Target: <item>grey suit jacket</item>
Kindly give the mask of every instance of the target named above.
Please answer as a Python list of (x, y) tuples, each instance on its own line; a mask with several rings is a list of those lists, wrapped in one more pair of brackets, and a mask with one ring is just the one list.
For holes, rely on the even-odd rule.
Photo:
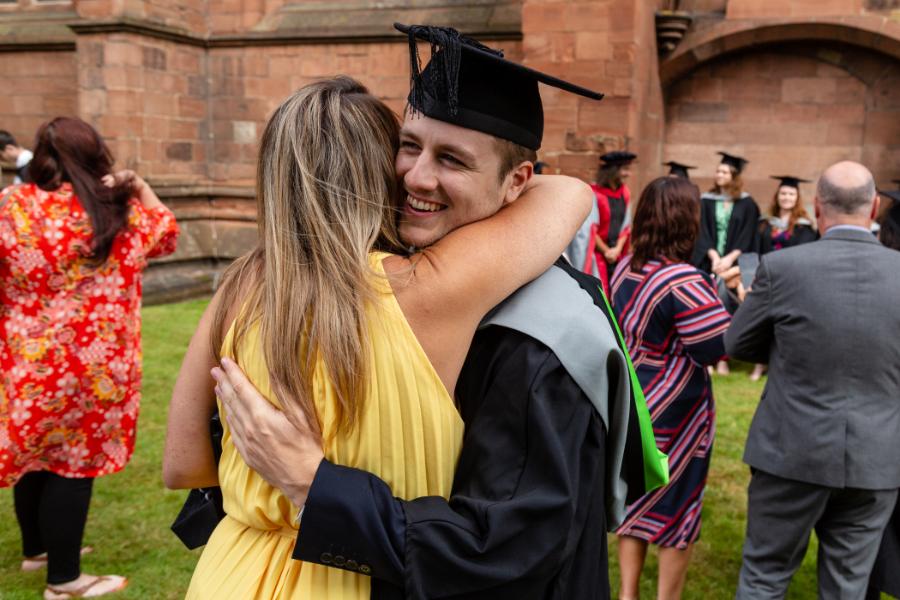
[(749, 465), (780, 477), (838, 488), (886, 489), (900, 487), (900, 252), (883, 247), (870, 233), (851, 230), (830, 231), (819, 241), (765, 255), (751, 292), (736, 313), (725, 339), (728, 354), (739, 359), (769, 364), (769, 377), (750, 429), (743, 460)]

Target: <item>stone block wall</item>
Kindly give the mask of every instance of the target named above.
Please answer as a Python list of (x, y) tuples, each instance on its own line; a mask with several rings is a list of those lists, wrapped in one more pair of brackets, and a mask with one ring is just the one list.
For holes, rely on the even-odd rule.
[[(209, 177), (215, 183), (251, 185), (254, 178), (258, 144), (268, 118), (280, 102), (293, 91), (316, 80), (338, 74), (347, 75), (357, 79), (383, 100), (400, 116), (403, 112), (409, 87), (409, 53), (404, 40), (398, 42), (357, 44), (353, 43), (214, 49), (209, 52), (210, 116), (211, 123)], [(502, 41), (491, 44), (501, 48), (514, 60), (521, 57), (521, 44), (514, 41)], [(428, 49), (423, 47), (421, 51), (424, 57), (428, 57)]]
[(108, 140), (121, 166), (140, 170), (176, 210), (185, 232), (182, 251), (152, 267), (147, 295), (171, 298), (186, 290), (209, 289), (222, 266), (255, 238), (252, 195), (258, 142), (270, 113), (288, 93), (317, 78), (341, 73), (356, 77), (400, 113), (409, 87), (406, 42), (392, 31), (391, 22), (452, 24), (505, 51), (509, 58), (606, 94), (600, 103), (544, 86), (545, 136), (540, 155), (554, 170), (593, 180), (601, 152), (625, 148), (640, 155), (630, 187), (636, 195), (648, 180), (665, 172), (660, 162), (672, 158), (700, 166), (696, 180), (707, 187), (720, 149), (745, 154), (752, 162), (747, 174), (747, 189), (766, 202), (773, 189), (766, 176), (785, 169), (812, 178), (833, 159), (854, 158), (872, 167), (881, 184), (900, 175), (900, 116), (896, 90), (900, 87), (900, 0), (680, 0), (679, 8), (695, 16), (686, 37), (671, 55), (657, 56), (654, 13), (664, 4), (658, 0), (462, 0), (453, 3), (348, 1), (340, 5), (312, 0), (95, 0), (64, 1), (0, 0), (0, 78), (6, 98), (0, 105), (0, 123), (29, 145), (38, 123), (58, 114), (77, 114), (95, 125)]
[(0, 103), (0, 128), (10, 131), (23, 146), (31, 147), (37, 127), (51, 115), (75, 115), (78, 111), (78, 80), (76, 74), (76, 57), (74, 53), (63, 51), (12, 53), (0, 55), (0, 79), (3, 91), (3, 99)]
[(120, 165), (137, 169), (154, 183), (181, 182), (205, 182), (207, 175), (209, 104), (205, 51), (201, 48), (129, 33), (85, 33), (77, 38), (79, 116), (95, 125), (108, 141)]
[(791, 174), (814, 180), (823, 167), (842, 159), (862, 160), (864, 145), (890, 141), (867, 127), (867, 99), (873, 92), (867, 85), (843, 69), (815, 58), (784, 50), (770, 50), (723, 58), (706, 64), (672, 86), (668, 93), (666, 157), (699, 166), (694, 178), (704, 189), (710, 186), (718, 160), (717, 151), (724, 150), (746, 157), (751, 161), (744, 174), (745, 185), (755, 198), (769, 200), (775, 185), (769, 175)]

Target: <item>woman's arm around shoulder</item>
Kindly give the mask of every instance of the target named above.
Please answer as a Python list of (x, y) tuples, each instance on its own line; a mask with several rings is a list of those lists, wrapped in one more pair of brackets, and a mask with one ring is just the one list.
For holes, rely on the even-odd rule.
[(163, 463), (163, 477), (166, 488), (181, 489), (217, 486), (218, 481), (210, 434), (210, 419), (215, 409), (215, 383), (209, 371), (217, 365), (211, 342), (211, 330), (220, 298), (219, 292), (213, 298), (202, 316), (185, 355), (173, 392), (169, 408), (166, 439)]
[(449, 318), (463, 318), (477, 322), (493, 307), (517, 289), (542, 273), (560, 256), (588, 215), (595, 197), (589, 186), (578, 179), (564, 176), (534, 176), (521, 196), (490, 217), (458, 228), (411, 259), (416, 264), (410, 287), (417, 298), (438, 301)]

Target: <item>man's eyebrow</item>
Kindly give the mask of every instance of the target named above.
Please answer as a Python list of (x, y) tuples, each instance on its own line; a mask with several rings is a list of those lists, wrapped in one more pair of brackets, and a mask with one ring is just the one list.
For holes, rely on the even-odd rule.
[(449, 153), (454, 155), (462, 161), (469, 164), (474, 164), (475, 160), (474, 155), (462, 147), (451, 143), (438, 144), (438, 150)]

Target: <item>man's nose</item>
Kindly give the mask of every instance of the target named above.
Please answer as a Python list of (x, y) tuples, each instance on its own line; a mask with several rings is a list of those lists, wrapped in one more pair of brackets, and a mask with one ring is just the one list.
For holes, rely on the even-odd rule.
[(404, 177), (404, 182), (407, 189), (414, 192), (430, 192), (435, 190), (438, 185), (438, 181), (436, 171), (434, 167), (433, 160), (423, 152), (417, 156), (412, 166), (406, 173)]

